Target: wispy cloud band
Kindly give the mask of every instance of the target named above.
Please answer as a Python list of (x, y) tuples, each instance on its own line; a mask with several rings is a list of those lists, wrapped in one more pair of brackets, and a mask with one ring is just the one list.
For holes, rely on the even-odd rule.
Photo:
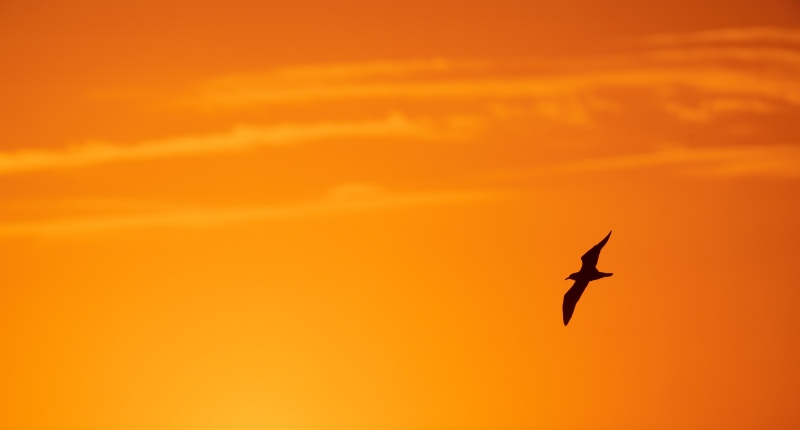
[(690, 173), (720, 176), (743, 176), (756, 175), (786, 177), (800, 177), (800, 145), (765, 145), (763, 146), (696, 148), (680, 147), (669, 147), (653, 152), (587, 159), (562, 163), (535, 169), (531, 172), (534, 176), (555, 174), (562, 174), (619, 170), (665, 166), (679, 167)]
[(136, 214), (27, 222), (0, 223), (0, 236), (59, 236), (92, 233), (141, 228), (165, 227), (180, 228), (204, 228), (239, 223), (257, 221), (298, 219), (320, 216), (411, 207), (460, 204), (500, 198), (508, 194), (489, 190), (468, 190), (442, 191), (396, 194), (381, 192), (371, 188), (363, 189), (359, 187), (336, 187), (327, 198), (298, 204), (278, 206), (222, 207), (198, 208)]
[(667, 45), (701, 43), (733, 43), (764, 42), (796, 44), (800, 44), (800, 30), (792, 28), (776, 27), (768, 27), (735, 28), (710, 30), (691, 33), (678, 33), (658, 34), (646, 38), (647, 43), (658, 45)]
[(294, 87), (238, 87), (234, 86), (206, 90), (194, 103), (210, 107), (239, 107), (258, 104), (317, 101), (329, 101), (379, 99), (459, 99), (541, 97), (572, 95), (582, 92), (612, 87), (625, 88), (658, 88), (666, 86), (684, 86), (714, 93), (751, 95), (770, 98), (800, 105), (800, 85), (797, 80), (790, 77), (771, 76), (767, 79), (756, 73), (712, 67), (687, 69), (672, 67), (668, 68), (642, 68), (623, 70), (510, 79), (459, 79), (431, 82), (362, 83), (327, 85), (310, 84)]
[(62, 150), (47, 149), (0, 152), (0, 175), (21, 172), (95, 165), (121, 161), (131, 161), (247, 150), (261, 146), (278, 146), (318, 140), (350, 137), (355, 138), (389, 136), (421, 138), (436, 138), (444, 135), (421, 123), (414, 122), (398, 115), (379, 121), (349, 122), (328, 122), (305, 124), (287, 124), (265, 127), (240, 125), (225, 133), (187, 136), (150, 140), (128, 145), (109, 143), (86, 144)]

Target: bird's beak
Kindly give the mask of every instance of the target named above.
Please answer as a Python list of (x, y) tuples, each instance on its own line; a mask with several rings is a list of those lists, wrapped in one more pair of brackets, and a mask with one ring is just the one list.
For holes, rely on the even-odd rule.
[(569, 280), (571, 278), (568, 277), (566, 278), (565, 279), (565, 280)]

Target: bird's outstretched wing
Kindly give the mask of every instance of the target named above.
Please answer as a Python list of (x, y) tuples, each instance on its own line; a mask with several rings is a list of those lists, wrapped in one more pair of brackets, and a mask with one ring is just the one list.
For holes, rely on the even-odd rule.
[(588, 285), (588, 281), (575, 281), (572, 287), (565, 293), (562, 307), (563, 315), (563, 321), (565, 326), (568, 324), (574, 312), (577, 303)]
[(595, 268), (597, 264), (599, 258), (600, 252), (610, 238), (611, 232), (609, 232), (607, 236), (601, 241), (584, 254), (581, 258), (582, 262), (582, 266), (581, 270)]

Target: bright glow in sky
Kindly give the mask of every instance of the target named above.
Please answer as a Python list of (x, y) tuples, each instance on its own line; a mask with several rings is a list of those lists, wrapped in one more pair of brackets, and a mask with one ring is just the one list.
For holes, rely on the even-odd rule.
[[(402, 1), (186, 2), (0, 1), (0, 115), (0, 335), (0, 429), (230, 430), (519, 429), (780, 429), (800, 427), (800, 356), (797, 270), (800, 203), (800, 4), (791, 0), (472, 2)], [(566, 329), (560, 316), (566, 276), (580, 268), (579, 256), (614, 229), (597, 267), (615, 275), (591, 284)]]

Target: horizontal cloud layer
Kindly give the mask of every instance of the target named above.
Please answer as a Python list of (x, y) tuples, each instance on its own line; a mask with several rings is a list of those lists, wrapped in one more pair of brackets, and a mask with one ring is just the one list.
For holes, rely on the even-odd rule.
[(127, 145), (110, 143), (92, 143), (61, 150), (45, 149), (10, 152), (0, 152), (0, 175), (21, 172), (61, 168), (78, 167), (123, 161), (130, 161), (240, 151), (262, 146), (278, 146), (325, 139), (394, 136), (418, 138), (433, 138), (445, 135), (421, 123), (416, 123), (398, 115), (379, 121), (347, 122), (298, 123), (269, 126), (255, 126), (241, 125), (228, 132), (208, 135), (196, 135), (150, 140)]
[(216, 107), (238, 107), (262, 103), (290, 103), (316, 101), (333, 101), (367, 99), (472, 99), (549, 97), (567, 95), (607, 88), (656, 88), (668, 86), (682, 86), (719, 94), (743, 94), (779, 100), (800, 106), (800, 83), (793, 77), (772, 76), (767, 78), (757, 73), (724, 69), (705, 69), (655, 68), (651, 67), (612, 71), (602, 71), (530, 78), (453, 79), (433, 81), (382, 83), (305, 84), (292, 87), (272, 85), (239, 87), (232, 85), (225, 89), (220, 88), (204, 92), (199, 99), (192, 101), (199, 106)]
[(692, 43), (716, 43), (725, 42), (732, 43), (763, 42), (800, 44), (800, 30), (791, 28), (775, 27), (753, 27), (751, 28), (733, 28), (702, 31), (693, 33), (677, 33), (653, 35), (646, 38), (647, 43), (662, 45), (668, 45)]
[(293, 219), (357, 212), (425, 206), (458, 204), (500, 198), (509, 194), (486, 190), (458, 190), (409, 193), (388, 193), (373, 185), (365, 184), (344, 184), (331, 189), (327, 197), (314, 201), (282, 206), (271, 205), (240, 207), (210, 207), (172, 210), (119, 215), (22, 222), (0, 223), (0, 236), (59, 236), (102, 232), (126, 229), (160, 227), (201, 228), (253, 221)]
[(668, 147), (657, 151), (608, 157), (602, 157), (568, 162), (544, 167), (533, 170), (530, 174), (537, 175), (562, 174), (645, 168), (664, 166), (673, 166), (690, 173), (723, 176), (762, 175), (784, 177), (800, 177), (800, 145), (765, 145), (763, 146), (695, 148), (685, 147)]

